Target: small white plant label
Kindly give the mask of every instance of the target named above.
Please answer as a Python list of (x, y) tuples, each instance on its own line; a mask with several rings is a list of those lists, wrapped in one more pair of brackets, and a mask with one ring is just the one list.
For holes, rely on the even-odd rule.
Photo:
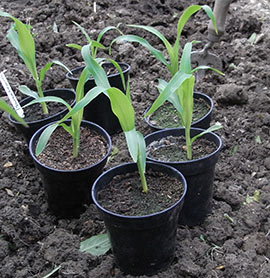
[(0, 82), (1, 82), (4, 89), (8, 96), (11, 103), (18, 115), (22, 118), (24, 118), (24, 112), (17, 99), (9, 83), (4, 74), (4, 72), (3, 70), (0, 74)]

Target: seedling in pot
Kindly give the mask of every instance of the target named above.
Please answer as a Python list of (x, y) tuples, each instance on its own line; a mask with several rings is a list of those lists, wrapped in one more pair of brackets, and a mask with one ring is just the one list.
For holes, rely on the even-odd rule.
[[(111, 26), (106, 27), (102, 30), (100, 32), (98, 35), (97, 40), (95, 40), (91, 39), (89, 35), (85, 29), (81, 25), (76, 22), (72, 21), (80, 30), (84, 35), (89, 45), (89, 52), (91, 56), (98, 64), (102, 65), (103, 62), (108, 61), (113, 64), (113, 65), (117, 70), (120, 73), (124, 89), (125, 87), (125, 82), (123, 73), (118, 63), (112, 59), (100, 58), (96, 57), (99, 49), (105, 50), (106, 48), (101, 42), (102, 39), (104, 34), (111, 30), (115, 30), (122, 34), (122, 33), (117, 27)], [(82, 46), (75, 43), (71, 43), (66, 45), (66, 46), (80, 50), (82, 49)]]
[[(23, 23), (18, 19), (14, 17), (8, 13), (0, 11), (0, 16), (7, 17), (13, 20), (14, 22), (9, 30), (7, 34), (8, 39), (16, 50), (19, 56), (24, 62), (25, 66), (26, 66), (35, 82), (37, 92), (33, 91), (25, 85), (19, 86), (19, 90), (24, 94), (33, 98), (36, 99), (44, 97), (42, 87), (42, 83), (45, 77), (46, 72), (50, 69), (53, 64), (58, 65), (62, 67), (66, 70), (70, 72), (68, 68), (63, 64), (59, 61), (53, 60), (55, 61), (48, 62), (45, 66), (41, 68), (40, 72), (38, 73), (36, 62), (36, 52), (34, 39), (30, 31), (31, 26), (27, 25)], [(44, 114), (48, 114), (48, 110), (47, 106), (45, 102), (41, 102), (42, 110)]]
[(135, 113), (131, 102), (129, 82), (127, 83), (126, 90), (126, 95), (120, 90), (116, 88), (112, 88), (109, 83), (107, 76), (104, 70), (98, 63), (94, 58), (87, 54), (87, 52), (82, 51), (83, 57), (87, 67), (93, 76), (98, 87), (96, 88), (103, 87), (103, 91), (106, 92), (111, 102), (112, 111), (116, 115), (119, 120), (121, 127), (124, 132), (130, 155), (134, 162), (137, 163), (138, 170), (140, 175), (143, 192), (147, 193), (148, 189), (147, 184), (145, 176), (146, 162), (146, 147), (143, 135), (135, 129)]
[(192, 144), (195, 140), (203, 135), (203, 134), (220, 129), (222, 125), (218, 124), (212, 126), (206, 130), (192, 138), (190, 136), (190, 130), (192, 121), (193, 107), (193, 94), (195, 79), (194, 73), (199, 70), (204, 69), (211, 69), (223, 75), (221, 72), (213, 68), (206, 66), (199, 66), (193, 69), (191, 67), (191, 56), (192, 44), (195, 42), (190, 42), (185, 45), (181, 58), (179, 70), (174, 75), (168, 83), (163, 80), (159, 80), (158, 88), (160, 92), (160, 94), (148, 111), (144, 116), (148, 116), (161, 106), (166, 100), (170, 100), (173, 103), (179, 114), (182, 122), (182, 125), (185, 129), (185, 135), (187, 155), (187, 159), (192, 159)]

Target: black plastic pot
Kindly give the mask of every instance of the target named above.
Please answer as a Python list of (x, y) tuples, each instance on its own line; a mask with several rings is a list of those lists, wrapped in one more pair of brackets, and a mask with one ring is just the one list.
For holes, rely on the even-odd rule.
[[(16, 129), (20, 131), (28, 144), (33, 134), (40, 128), (45, 125), (58, 120), (62, 118), (68, 111), (66, 107), (64, 107), (62, 111), (58, 112), (59, 113), (52, 114), (46, 118), (34, 121), (25, 121), (28, 125), (28, 127), (23, 126), (22, 124), (18, 122), (9, 115), (9, 120), (15, 125)], [(75, 94), (73, 90), (69, 89), (64, 89), (60, 88), (62, 89), (53, 89), (44, 91), (44, 96), (54, 96), (63, 98), (65, 100), (73, 100), (72, 105), (75, 103)], [(31, 97), (27, 97), (20, 102), (20, 104), (22, 107), (34, 99)]]
[[(96, 123), (102, 127), (111, 135), (120, 131), (121, 131), (121, 127), (117, 117), (114, 114), (111, 109), (110, 101), (106, 95), (101, 94), (90, 102), (84, 109), (84, 116), (83, 116), (85, 120), (91, 121)], [(124, 88), (123, 87), (121, 78), (119, 73), (108, 75), (108, 79), (111, 86), (119, 89), (124, 92)], [(94, 79), (89, 79), (85, 84), (84, 88), (84, 92), (87, 93), (88, 91), (96, 86)], [(79, 78), (73, 76), (69, 73), (67, 73), (66, 76), (75, 90), (78, 82)], [(119, 62), (119, 64), (122, 68), (126, 68), (123, 71), (126, 83), (128, 78), (128, 74), (130, 70), (130, 66), (128, 64)], [(84, 67), (78, 67), (70, 71), (74, 74), (80, 73)], [(110, 63), (103, 63), (107, 67), (115, 67)]]
[(171, 207), (160, 212), (149, 215), (141, 216), (125, 216), (111, 212), (103, 208), (99, 203), (98, 195), (100, 190), (110, 185), (110, 181), (117, 175), (136, 171), (138, 166), (134, 163), (123, 164), (107, 171), (100, 176), (95, 182), (92, 189), (92, 198), (104, 220), (110, 239), (115, 260), (120, 269), (127, 274), (138, 275), (152, 275), (168, 267), (174, 258), (176, 232), (179, 213), (183, 204), (184, 196), (186, 192), (186, 182), (182, 174), (172, 167), (155, 163), (147, 162), (147, 167), (146, 171), (151, 168), (155, 171), (167, 173), (168, 175), (176, 177), (181, 181), (184, 187), (183, 195), (179, 196), (179, 200)]
[[(194, 99), (201, 99), (205, 101), (209, 106), (209, 111), (202, 117), (196, 121), (192, 122), (192, 127), (205, 129), (209, 128), (212, 116), (212, 113), (214, 105), (213, 101), (208, 95), (198, 92), (194, 92)], [(156, 131), (166, 129), (155, 125), (153, 125), (150, 120), (151, 115), (150, 115), (146, 117), (145, 118), (145, 122), (151, 127), (153, 131)], [(145, 112), (146, 114), (150, 107), (148, 107)]]
[(45, 126), (38, 130), (33, 136), (30, 141), (29, 146), (30, 153), (35, 163), (36, 167), (39, 171), (41, 175), (46, 195), (48, 206), (52, 213), (60, 218), (75, 218), (79, 217), (81, 213), (85, 211), (87, 205), (91, 204), (91, 191), (92, 185), (95, 180), (101, 173), (106, 163), (111, 150), (111, 139), (107, 132), (102, 128), (94, 123), (86, 121), (82, 121), (82, 126), (89, 128), (97, 132), (106, 139), (108, 146), (106, 155), (101, 160), (95, 164), (85, 168), (76, 170), (57, 170), (40, 163), (34, 153), (34, 150), (38, 139), (41, 133), (48, 125)]
[[(174, 162), (161, 161), (152, 158), (147, 155), (147, 160), (154, 162), (162, 163), (173, 167), (179, 170), (186, 178), (188, 188), (184, 205), (179, 217), (179, 224), (184, 225), (193, 226), (201, 224), (211, 212), (212, 208), (213, 185), (215, 166), (218, 160), (219, 155), (222, 145), (221, 137), (211, 132), (200, 137), (214, 142), (216, 146), (216, 150), (212, 153), (202, 158), (198, 159), (184, 161)], [(153, 142), (158, 141), (162, 138), (169, 136), (184, 136), (185, 132), (183, 128), (178, 129), (167, 129), (155, 132), (150, 134), (145, 137), (146, 144), (147, 146)], [(192, 127), (191, 132), (191, 138), (204, 130)]]

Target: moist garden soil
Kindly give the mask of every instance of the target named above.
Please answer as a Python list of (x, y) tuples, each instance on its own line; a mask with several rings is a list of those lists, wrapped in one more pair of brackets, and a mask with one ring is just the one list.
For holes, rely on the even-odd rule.
[[(214, 185), (213, 212), (202, 225), (192, 228), (178, 227), (175, 258), (172, 264), (167, 270), (153, 276), (163, 278), (255, 278), (268, 278), (270, 271), (270, 188), (269, 184), (270, 176), (270, 59), (269, 55), (270, 41), (270, 9), (268, 0), (240, 0), (232, 2), (227, 19), (226, 31), (220, 42), (210, 50), (222, 59), (225, 77), (209, 72), (196, 83), (196, 90), (207, 94), (214, 99), (213, 123), (218, 120), (224, 127), (217, 132), (222, 138), (223, 146), (216, 170)], [(5, 114), (1, 113), (0, 138), (0, 278), (41, 278), (60, 265), (60, 269), (52, 277), (64, 278), (73, 277), (88, 278), (133, 277), (122, 273), (114, 263), (110, 250), (106, 255), (96, 257), (79, 251), (80, 241), (105, 231), (104, 224), (93, 204), (78, 219), (70, 220), (56, 219), (48, 210), (40, 177), (28, 153), (27, 146), (22, 137), (8, 121)], [(1, 8), (31, 25), (35, 38), (37, 50), (37, 60), (39, 68), (51, 60), (56, 59), (73, 68), (81, 65), (82, 60), (79, 51), (65, 47), (69, 43), (85, 44), (85, 38), (71, 20), (77, 22), (87, 29), (92, 38), (96, 39), (98, 34), (105, 26), (121, 24), (121, 31), (142, 35), (158, 49), (162, 49), (161, 42), (150, 34), (128, 29), (125, 24), (141, 24), (153, 26), (165, 34), (169, 41), (174, 42), (177, 22), (180, 13), (191, 3), (213, 5), (214, 1), (162, 0), (145, 1), (133, 0), (124, 1), (104, 0), (97, 1), (97, 13), (93, 12), (93, 2), (84, 0), (78, 2), (69, 0), (58, 1), (37, 0), (13, 1), (1, 0)], [(151, 131), (142, 118), (145, 110), (153, 102), (157, 95), (156, 86), (158, 77), (168, 81), (169, 75), (164, 67), (142, 47), (135, 44), (123, 43), (113, 45), (112, 55), (115, 60), (127, 62), (131, 65), (131, 94), (136, 113), (138, 129), (146, 136)], [(11, 21), (1, 17), (0, 48), (1, 56), (0, 65), (16, 94), (21, 98), (20, 93), (15, 88), (24, 84), (34, 89), (34, 84), (14, 50), (5, 37)], [(202, 42), (195, 47), (201, 50), (206, 42), (208, 18), (201, 11), (184, 28), (182, 43), (196, 39)], [(125, 147), (124, 134), (113, 135), (114, 156), (109, 159), (105, 169), (131, 160)], [(65, 79), (65, 72), (57, 67), (52, 67), (44, 81), (44, 90), (59, 87), (70, 87), (69, 81)], [(107, 45), (119, 34), (109, 31), (102, 42)], [(5, 95), (1, 87), (0, 96)]]

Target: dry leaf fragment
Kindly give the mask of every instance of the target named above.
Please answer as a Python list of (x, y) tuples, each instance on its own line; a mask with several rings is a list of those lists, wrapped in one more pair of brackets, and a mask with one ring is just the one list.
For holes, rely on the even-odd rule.
[(3, 167), (6, 168), (12, 167), (13, 165), (13, 163), (9, 161), (6, 163), (5, 163)]

